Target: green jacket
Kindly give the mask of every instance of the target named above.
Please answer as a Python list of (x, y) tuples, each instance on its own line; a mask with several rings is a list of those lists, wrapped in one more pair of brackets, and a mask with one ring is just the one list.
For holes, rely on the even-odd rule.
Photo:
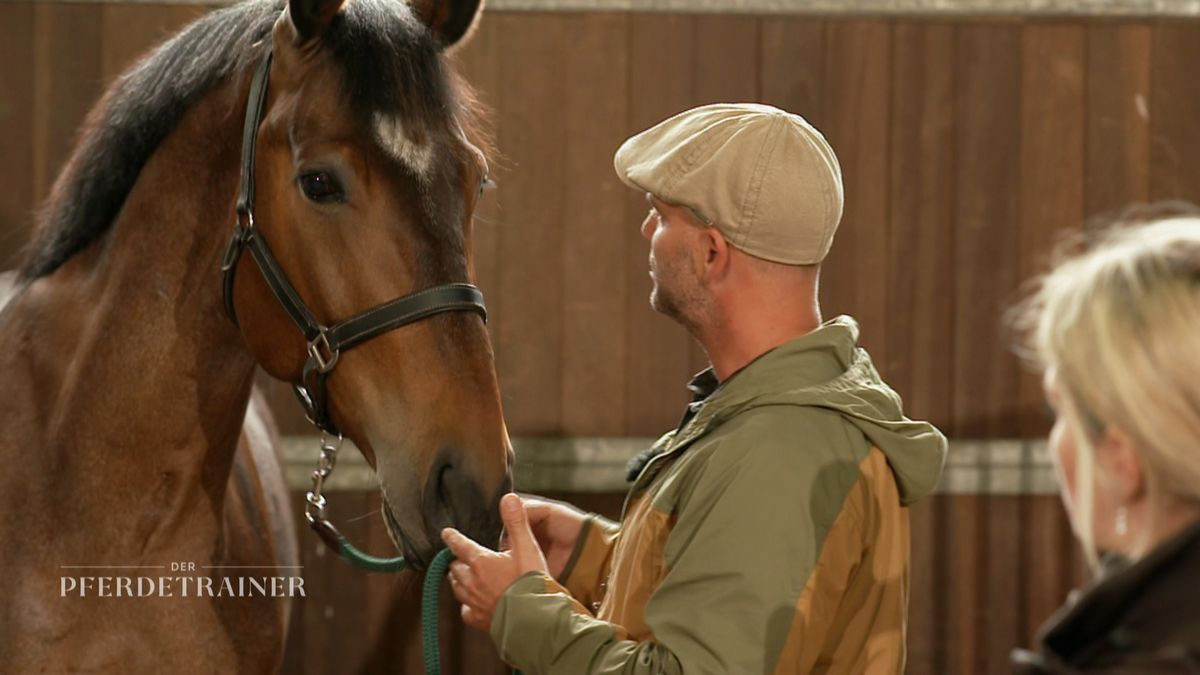
[(850, 317), (840, 317), (759, 357), (695, 404), (680, 428), (661, 438), (630, 491), (621, 525), (590, 517), (561, 582), (536, 572), (519, 578), (501, 597), (490, 630), (503, 658), (529, 675), (806, 673), (816, 670), (841, 673), (902, 673), (904, 668), (909, 547), (908, 505), (934, 490), (945, 458), (946, 440), (934, 426), (903, 417), (899, 396), (881, 381), (865, 350), (857, 347), (858, 325)]

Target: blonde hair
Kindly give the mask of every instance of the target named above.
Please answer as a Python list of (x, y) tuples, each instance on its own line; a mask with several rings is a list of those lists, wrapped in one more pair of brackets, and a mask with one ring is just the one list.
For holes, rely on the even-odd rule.
[(1088, 558), (1095, 566), (1096, 554), (1092, 529), (1093, 479), (1096, 475), (1095, 444), (1109, 427), (1119, 429), (1134, 439), (1145, 474), (1149, 498), (1169, 497), (1191, 501), (1200, 500), (1200, 213), (1192, 212), (1139, 220), (1126, 217), (1102, 234), (1089, 251), (1064, 261), (1038, 282), (1033, 294), (1016, 309), (1017, 328), (1025, 331), (1027, 352), (1042, 369), (1055, 368), (1062, 414), (1071, 422), (1078, 450), (1075, 492), (1076, 526)]

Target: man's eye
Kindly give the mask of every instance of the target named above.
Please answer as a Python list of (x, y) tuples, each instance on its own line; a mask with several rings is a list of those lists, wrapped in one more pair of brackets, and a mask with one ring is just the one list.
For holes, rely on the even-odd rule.
[(344, 200), (344, 191), (335, 177), (327, 172), (317, 171), (303, 174), (299, 177), (299, 183), (302, 191), (309, 200), (319, 203), (339, 202)]

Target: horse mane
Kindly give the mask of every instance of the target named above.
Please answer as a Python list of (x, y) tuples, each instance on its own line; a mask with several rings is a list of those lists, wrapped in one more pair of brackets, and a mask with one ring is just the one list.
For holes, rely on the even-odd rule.
[[(36, 235), (26, 250), (19, 275), (23, 282), (46, 276), (104, 234), (115, 220), (146, 162), (193, 104), (230, 74), (251, 69), (269, 43), (271, 28), (283, 9), (283, 0), (250, 0), (209, 13), (157, 48), (113, 83), (85, 120), (77, 144), (39, 214)], [(429, 126), (452, 115), (482, 147), (491, 148), (481, 124), (475, 99), (466, 83), (444, 68), (440, 45), (416, 20), (406, 4), (395, 0), (349, 0), (322, 40), (343, 70), (343, 91), (355, 113), (368, 117), (374, 110), (396, 115)], [(240, 114), (234, 126), (240, 131)]]

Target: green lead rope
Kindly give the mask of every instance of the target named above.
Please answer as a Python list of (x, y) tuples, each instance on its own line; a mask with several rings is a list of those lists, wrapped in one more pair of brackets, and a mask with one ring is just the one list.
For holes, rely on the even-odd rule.
[(435, 557), (428, 568), (424, 582), (422, 598), (422, 639), (425, 671), (426, 675), (441, 675), (440, 649), (438, 634), (438, 611), (441, 582), (447, 573), (449, 565), (454, 558), (453, 553), (448, 548), (440, 551)]
[(407, 567), (405, 559), (401, 556), (389, 558), (378, 557), (366, 553), (354, 546), (344, 537), (338, 534), (338, 549), (339, 555), (355, 566), (370, 572), (387, 573), (399, 572)]
[[(426, 675), (441, 675), (440, 646), (438, 632), (438, 616), (441, 580), (446, 576), (450, 564), (454, 557), (452, 552), (448, 548), (440, 551), (435, 557), (427, 570), (423, 585), (421, 618), (423, 659)], [(338, 535), (338, 554), (352, 565), (369, 572), (389, 573), (403, 570), (408, 566), (403, 557), (383, 558), (370, 555), (353, 546), (346, 538)]]
[[(444, 549), (435, 556), (429, 567), (424, 581), (422, 601), (422, 637), (425, 671), (427, 675), (441, 675), (440, 650), (437, 633), (439, 597), (441, 579), (445, 576), (454, 557), (450, 549)], [(521, 671), (513, 669), (513, 675), (522, 675)]]
[[(421, 617), (423, 660), (426, 675), (441, 675), (440, 647), (438, 629), (439, 598), (442, 579), (446, 576), (450, 564), (455, 558), (449, 548), (440, 551), (428, 567), (423, 584)], [(389, 573), (401, 571), (408, 566), (403, 557), (384, 558), (370, 555), (353, 546), (346, 538), (336, 534), (339, 555), (352, 565), (369, 572)], [(520, 671), (513, 670), (514, 675), (521, 675)]]

